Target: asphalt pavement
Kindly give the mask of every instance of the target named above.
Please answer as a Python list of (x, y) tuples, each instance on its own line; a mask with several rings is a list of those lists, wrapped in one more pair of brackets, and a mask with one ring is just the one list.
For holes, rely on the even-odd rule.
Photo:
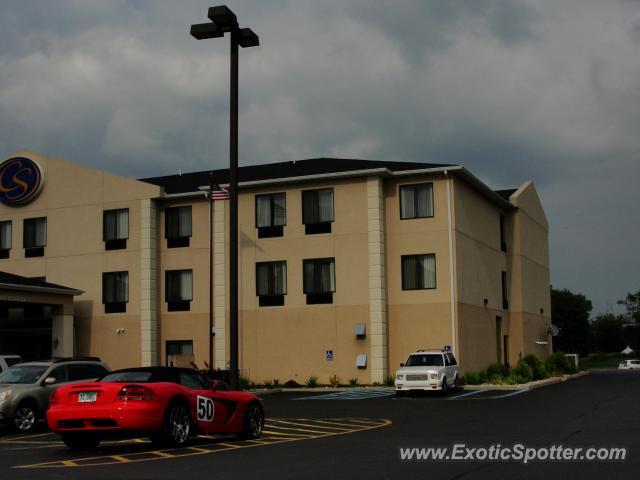
[[(560, 478), (637, 478), (640, 467), (640, 372), (599, 371), (566, 382), (528, 391), (455, 392), (445, 397), (434, 393), (399, 398), (371, 390), (371, 395), (297, 392), (263, 395), (268, 420), (263, 437), (258, 441), (239, 441), (232, 437), (198, 437), (183, 449), (156, 450), (144, 439), (106, 442), (93, 452), (75, 453), (67, 450), (57, 437), (43, 429), (30, 436), (21, 436), (0, 428), (0, 480), (25, 479), (200, 479), (357, 479)], [(482, 449), (498, 443), (502, 448), (518, 444), (533, 448), (561, 445), (568, 447), (622, 447), (628, 449), (625, 461), (565, 462), (538, 462), (505, 461), (401, 460), (400, 448), (452, 447), (455, 443)]]

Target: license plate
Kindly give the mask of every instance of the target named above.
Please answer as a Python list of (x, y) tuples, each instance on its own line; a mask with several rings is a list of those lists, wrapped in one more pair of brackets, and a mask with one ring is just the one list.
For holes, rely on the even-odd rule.
[(97, 392), (79, 392), (78, 397), (78, 403), (86, 403), (95, 402), (97, 398)]

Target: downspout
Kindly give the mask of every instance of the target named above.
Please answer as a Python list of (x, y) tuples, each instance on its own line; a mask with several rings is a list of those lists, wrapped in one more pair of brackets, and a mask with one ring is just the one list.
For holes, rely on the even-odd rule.
[(457, 346), (456, 327), (455, 304), (455, 293), (454, 295), (455, 278), (453, 254), (453, 243), (452, 220), (451, 197), (451, 178), (450, 178), (447, 170), (445, 170), (444, 174), (446, 178), (447, 190), (447, 203), (448, 225), (449, 266), (450, 286), (450, 304), (451, 326), (451, 348), (454, 355), (458, 358)]

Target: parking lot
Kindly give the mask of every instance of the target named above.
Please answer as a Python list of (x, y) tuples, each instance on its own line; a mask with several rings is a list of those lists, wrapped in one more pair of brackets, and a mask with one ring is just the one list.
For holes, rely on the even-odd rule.
[[(576, 474), (583, 478), (629, 478), (640, 467), (637, 451), (640, 446), (640, 415), (636, 404), (640, 394), (640, 375), (634, 372), (598, 372), (566, 382), (530, 391), (457, 391), (445, 397), (433, 393), (397, 398), (383, 390), (320, 393), (300, 392), (274, 393), (263, 397), (268, 420), (262, 438), (243, 442), (229, 436), (203, 436), (194, 438), (186, 448), (157, 450), (145, 438), (105, 442), (93, 452), (78, 453), (67, 450), (58, 437), (42, 429), (32, 435), (17, 435), (6, 429), (0, 429), (0, 479), (77, 478), (105, 479), (194, 478), (408, 478), (499, 478), (508, 476), (557, 478)], [(542, 446), (558, 443), (577, 446), (626, 446), (630, 454), (626, 461), (613, 463), (537, 463), (526, 465), (513, 462), (454, 462), (400, 461), (400, 447), (450, 446), (455, 442), (481, 446), (498, 442), (505, 445), (517, 442)]]

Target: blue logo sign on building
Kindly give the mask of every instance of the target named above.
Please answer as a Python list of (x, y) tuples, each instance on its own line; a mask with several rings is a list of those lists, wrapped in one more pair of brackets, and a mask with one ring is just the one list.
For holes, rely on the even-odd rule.
[(326, 350), (325, 354), (326, 356), (326, 360), (329, 361), (333, 361), (334, 355), (333, 350)]
[(41, 190), (44, 184), (44, 175), (42, 170), (36, 162), (30, 159), (23, 157), (14, 157), (3, 162), (0, 166), (0, 202), (9, 206), (14, 206), (26, 204), (35, 199)]

